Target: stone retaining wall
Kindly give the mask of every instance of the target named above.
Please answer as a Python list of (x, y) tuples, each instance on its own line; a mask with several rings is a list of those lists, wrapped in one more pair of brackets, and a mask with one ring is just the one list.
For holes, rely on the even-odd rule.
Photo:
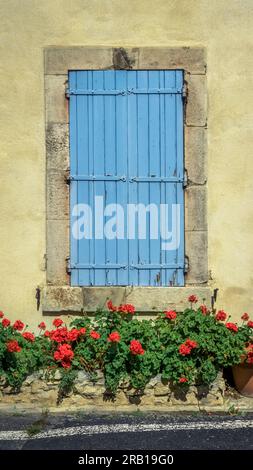
[(42, 371), (27, 377), (21, 388), (20, 392), (16, 393), (4, 384), (0, 385), (0, 409), (35, 409), (42, 408), (52, 411), (74, 411), (78, 410), (97, 411), (135, 411), (139, 410), (146, 411), (223, 411), (225, 407), (225, 384), (221, 373), (211, 386), (192, 386), (188, 387), (176, 386), (161, 381), (161, 377), (157, 376), (150, 381), (143, 392), (139, 392), (125, 384), (122, 384), (114, 397), (107, 392), (104, 385), (104, 378), (102, 373), (98, 374), (96, 382), (92, 381), (88, 374), (81, 371), (76, 378), (73, 389), (63, 398), (59, 396), (59, 386), (60, 374), (58, 370), (52, 379), (48, 379)]

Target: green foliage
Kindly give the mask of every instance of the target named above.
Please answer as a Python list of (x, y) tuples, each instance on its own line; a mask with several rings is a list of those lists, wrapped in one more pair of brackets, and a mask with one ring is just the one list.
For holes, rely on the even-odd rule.
[(59, 383), (59, 398), (61, 398), (68, 394), (72, 389), (73, 387), (74, 382), (77, 376), (77, 370), (76, 370), (72, 368), (70, 369), (61, 369), (61, 379)]
[[(143, 389), (152, 377), (160, 373), (165, 380), (169, 380), (173, 383), (192, 384), (211, 384), (220, 369), (240, 363), (245, 353), (245, 347), (252, 343), (252, 329), (244, 323), (235, 331), (227, 328), (225, 323), (216, 319), (215, 312), (202, 312), (201, 308), (195, 310), (192, 306), (183, 312), (175, 314), (172, 320), (162, 312), (155, 320), (138, 320), (131, 310), (122, 312), (119, 306), (116, 311), (99, 309), (93, 319), (86, 317), (76, 319), (70, 324), (70, 328), (62, 327), (63, 340), (56, 339), (52, 333), (59, 332), (61, 328), (51, 331), (46, 337), (43, 332), (30, 342), (11, 326), (4, 327), (0, 321), (0, 374), (14, 390), (19, 390), (23, 382), (28, 375), (40, 369), (53, 373), (58, 369), (62, 372), (59, 387), (59, 393), (62, 397), (70, 391), (79, 370), (86, 370), (96, 381), (96, 372), (100, 370), (104, 371), (106, 388), (115, 394), (121, 382), (126, 382), (135, 389)], [(20, 350), (12, 352), (8, 350), (7, 345), (12, 340), (17, 341)], [(182, 350), (182, 345), (188, 345), (187, 340), (192, 344), (190, 348)], [(110, 340), (110, 335), (116, 333), (118, 338)], [(130, 349), (133, 341), (138, 349)], [(66, 358), (63, 354), (71, 354)], [(74, 332), (74, 337), (68, 336)]]

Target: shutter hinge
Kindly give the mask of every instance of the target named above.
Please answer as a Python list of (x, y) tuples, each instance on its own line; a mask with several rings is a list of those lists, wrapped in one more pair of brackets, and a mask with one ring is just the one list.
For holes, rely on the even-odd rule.
[(69, 185), (71, 180), (70, 174), (70, 170), (69, 168), (66, 170), (65, 171), (64, 177), (65, 183)]
[(69, 99), (70, 97), (70, 93), (68, 85), (68, 81), (66, 81), (65, 84), (65, 95), (66, 99)]
[(189, 270), (189, 258), (186, 254), (184, 260), (184, 274), (187, 274)]
[(70, 260), (70, 256), (66, 257), (66, 270), (67, 274), (70, 274), (71, 272)]
[(188, 87), (186, 82), (184, 82), (182, 89), (182, 96), (184, 100), (187, 100), (188, 94)]
[(184, 169), (184, 173), (183, 184), (183, 188), (187, 188), (187, 187), (189, 183), (188, 177), (188, 173), (187, 169)]

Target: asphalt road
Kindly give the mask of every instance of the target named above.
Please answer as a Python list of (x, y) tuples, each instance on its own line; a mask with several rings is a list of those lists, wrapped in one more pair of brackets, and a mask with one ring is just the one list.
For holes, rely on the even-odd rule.
[(75, 415), (62, 416), (45, 414), (40, 416), (26, 415), (18, 416), (0, 415), (0, 450), (13, 450), (17, 449), (30, 450), (81, 450), (85, 451), (98, 450), (215, 450), (253, 450), (253, 413), (235, 415), (190, 413), (186, 414), (170, 414), (164, 415), (151, 413), (147, 414), (142, 413), (109, 415), (89, 415), (80, 413)]

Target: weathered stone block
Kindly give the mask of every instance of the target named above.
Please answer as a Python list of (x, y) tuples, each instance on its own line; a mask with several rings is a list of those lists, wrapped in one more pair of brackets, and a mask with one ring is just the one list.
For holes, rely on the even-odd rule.
[(196, 184), (204, 184), (207, 180), (207, 129), (203, 127), (191, 127), (185, 126), (185, 166), (187, 170), (189, 182)]
[(49, 170), (53, 169), (62, 170), (67, 170), (69, 166), (69, 133), (68, 124), (62, 123), (53, 123), (51, 122), (47, 124), (46, 133), (46, 140), (47, 162), (47, 169)]
[(151, 378), (149, 382), (147, 384), (145, 388), (144, 394), (145, 392), (145, 395), (150, 388), (153, 392), (153, 390), (155, 387), (155, 386), (160, 384), (161, 382), (161, 374), (157, 374), (155, 377)]
[(66, 74), (68, 70), (93, 69), (100, 69), (111, 68), (113, 67), (112, 54), (112, 48), (108, 47), (92, 47), (54, 47), (46, 48), (44, 52), (45, 64), (45, 74)]
[(22, 387), (26, 387), (31, 385), (33, 382), (37, 382), (41, 377), (42, 376), (40, 371), (36, 372), (35, 372), (27, 377), (24, 381), (22, 385)]
[[(147, 405), (155, 405), (154, 396), (155, 395), (143, 395), (139, 397), (139, 400), (136, 400), (135, 404), (136, 404), (141, 407), (145, 407)], [(131, 399), (131, 403), (134, 403), (133, 398), (132, 396)], [(129, 399), (130, 401), (130, 398)]]
[(126, 287), (83, 287), (84, 305), (84, 311), (89, 312), (95, 312), (99, 305), (101, 307), (105, 306), (108, 299), (112, 299), (113, 303), (117, 305), (125, 302), (134, 304), (137, 312), (159, 312), (168, 308), (172, 308), (182, 312), (188, 305), (187, 297), (192, 293), (201, 298), (204, 296), (210, 304), (211, 296), (211, 292), (209, 288), (205, 287), (194, 288), (180, 287)]
[(127, 397), (123, 391), (122, 390), (118, 390), (115, 396), (115, 400), (114, 404), (117, 406), (127, 406), (129, 403), (129, 401)]
[(185, 192), (185, 229), (190, 231), (199, 230), (203, 231), (207, 230), (207, 191), (205, 186), (188, 186)]
[(4, 386), (2, 389), (3, 396), (4, 395), (14, 394), (12, 387), (8, 386)]
[(85, 385), (83, 386), (79, 384), (80, 385), (76, 384), (78, 385), (75, 385), (75, 393), (77, 393), (86, 398), (90, 398), (91, 399), (97, 397), (103, 397), (103, 395), (105, 391), (104, 387), (99, 385)]
[(219, 407), (223, 407), (224, 403), (223, 397), (220, 395), (215, 395), (211, 393), (210, 392), (207, 396), (199, 400), (199, 406), (200, 410), (207, 410), (207, 406), (208, 408)]
[(125, 287), (117, 287), (116, 289), (112, 287), (95, 287), (97, 288), (84, 287), (83, 289), (84, 307), (85, 311), (89, 312), (90, 311), (96, 311), (97, 308), (101, 308), (105, 307), (108, 299), (111, 299), (114, 304), (118, 305), (124, 302), (125, 296)]
[(43, 312), (65, 313), (78, 312), (82, 311), (83, 302), (82, 293), (82, 289), (78, 287), (61, 286), (61, 287), (52, 286), (48, 286), (43, 289)]
[(57, 404), (58, 398), (58, 389), (56, 388), (51, 390), (45, 391), (39, 391), (36, 395), (36, 401), (39, 405), (44, 406), (51, 407), (49, 406), (54, 406)]
[(53, 381), (57, 381), (61, 380), (61, 374), (59, 369), (57, 369), (53, 374), (52, 376), (53, 380)]
[(45, 95), (46, 117), (46, 122), (63, 123), (68, 123), (69, 117), (68, 109), (69, 103), (68, 99), (66, 98), (65, 93), (67, 82), (67, 75), (61, 75), (57, 76), (53, 75), (45, 76)]
[(206, 72), (206, 52), (204, 48), (196, 47), (144, 47), (139, 49), (139, 69), (183, 69), (192, 73), (197, 73), (201, 74)]
[(39, 394), (37, 393), (47, 391), (49, 390), (49, 386), (48, 385), (45, 381), (41, 380), (37, 379), (39, 380), (34, 380), (31, 384), (31, 393), (34, 394)]
[(88, 400), (87, 398), (80, 395), (74, 394), (70, 396), (72, 397), (66, 398), (64, 398), (62, 402), (59, 406), (61, 408), (65, 407), (66, 408), (71, 407), (69, 406), (76, 407), (80, 407), (90, 406), (91, 402), (89, 398)]
[[(185, 231), (185, 238), (186, 254), (189, 259), (189, 270), (186, 276), (186, 285), (195, 284), (208, 283), (208, 264), (206, 255), (207, 251), (207, 231)], [(199, 291), (198, 298), (201, 299), (206, 298), (206, 304), (210, 307), (210, 288), (208, 296), (206, 291)]]
[(160, 405), (168, 407), (168, 408), (171, 407), (171, 402), (168, 396), (168, 395), (166, 396), (154, 396), (154, 403), (156, 406), (160, 406)]
[(90, 376), (87, 372), (81, 371), (79, 371), (77, 376), (74, 382), (75, 386), (79, 385), (82, 386), (89, 384), (90, 384)]
[(103, 372), (101, 370), (97, 370), (96, 372), (96, 376), (91, 381), (92, 384), (93, 382), (93, 385), (99, 386), (97, 385), (103, 385), (104, 387), (105, 381), (105, 380)]
[(170, 404), (175, 405), (186, 405), (184, 406), (193, 405), (198, 405), (197, 391), (196, 387), (192, 386), (188, 387), (175, 386), (171, 386)]
[(59, 285), (61, 286), (69, 283), (69, 279), (66, 268), (67, 264), (66, 259), (69, 254), (69, 224), (67, 219), (55, 220), (51, 219), (47, 221), (47, 283), (54, 285)]
[(129, 69), (138, 68), (138, 63), (139, 49), (137, 48), (125, 48), (121, 47), (119, 48), (114, 48), (113, 51), (113, 67), (116, 69)]
[(206, 75), (187, 75), (186, 79), (188, 83), (188, 96), (186, 110), (186, 124), (190, 126), (206, 126), (207, 122), (207, 94)]
[(65, 179), (66, 175), (65, 171), (53, 170), (49, 170), (47, 173), (47, 218), (60, 220), (61, 219), (65, 219), (69, 220), (69, 188), (67, 184)]
[(161, 383), (157, 383), (154, 388), (154, 395), (157, 396), (163, 396), (167, 395), (168, 396), (169, 391), (168, 384), (160, 382)]

